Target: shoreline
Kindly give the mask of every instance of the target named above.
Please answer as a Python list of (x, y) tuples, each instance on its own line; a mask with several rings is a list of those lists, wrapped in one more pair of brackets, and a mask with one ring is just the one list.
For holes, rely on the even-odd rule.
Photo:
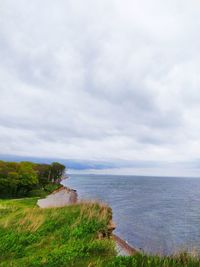
[[(40, 199), (37, 201), (37, 205), (41, 208), (45, 208), (62, 207), (75, 204), (78, 203), (78, 194), (76, 190), (62, 185), (60, 188), (54, 191), (44, 199)], [(113, 233), (116, 227), (115, 223), (111, 220), (109, 225), (108, 226), (109, 229), (111, 233), (111, 238), (115, 241), (116, 245), (116, 250), (118, 254), (118, 255), (125, 256), (129, 256), (138, 253), (137, 249), (133, 247), (124, 240), (118, 236), (114, 234)]]
[(118, 236), (112, 233), (112, 237), (115, 242), (116, 242), (117, 248), (119, 254), (125, 256), (130, 256), (135, 254), (139, 252), (136, 248), (133, 247), (124, 240), (122, 239)]

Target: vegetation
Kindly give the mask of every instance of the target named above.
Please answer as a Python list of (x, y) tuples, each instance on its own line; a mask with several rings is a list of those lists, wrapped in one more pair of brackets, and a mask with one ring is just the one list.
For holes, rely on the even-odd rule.
[(55, 162), (51, 164), (38, 164), (30, 162), (10, 162), (0, 161), (0, 198), (11, 197), (34, 196), (40, 196), (44, 195), (49, 192), (49, 188), (53, 189), (59, 187), (56, 185), (61, 180), (65, 170), (65, 166), (59, 163)]
[(99, 266), (104, 267), (199, 267), (200, 265), (200, 261), (198, 257), (193, 257), (186, 253), (184, 253), (174, 256), (168, 256), (163, 257), (159, 256), (152, 256), (138, 253), (137, 255), (127, 257), (123, 256), (114, 257), (107, 261), (105, 261)]
[(13, 197), (30, 196), (26, 198), (8, 199), (0, 199), (0, 267), (38, 267), (42, 266), (51, 267), (57, 266), (68, 267), (157, 267), (200, 267), (200, 262), (199, 258), (183, 253), (173, 256), (154, 256), (138, 253), (129, 257), (117, 256), (114, 242), (109, 236), (108, 224), (112, 217), (112, 210), (107, 206), (102, 204), (89, 202), (77, 204), (61, 208), (56, 208), (40, 209), (36, 204), (39, 196), (43, 196), (59, 187), (59, 183), (64, 173), (65, 167), (59, 163), (45, 164), (37, 164), (29, 162), (8, 162), (0, 161), (0, 197)]
[(109, 238), (100, 239), (100, 232), (105, 236), (109, 235), (107, 226), (112, 216), (111, 209), (104, 205), (96, 203), (82, 203), (60, 208), (41, 209), (36, 206), (37, 198), (25, 198), (23, 199), (0, 200), (0, 266), (3, 267), (35, 267), (43, 266), (52, 267), (56, 266), (69, 267), (138, 267), (195, 267), (200, 266), (199, 259), (183, 253), (178, 256), (170, 257), (149, 256), (139, 253), (133, 256), (129, 257), (116, 256), (116, 254), (113, 241)]
[(83, 203), (69, 206), (62, 208), (39, 209), (36, 205), (37, 198), (25, 198), (27, 199), (5, 200), (0, 200), (0, 266), (21, 266), (68, 266), (66, 267), (74, 266), (76, 267), (87, 266), (92, 262), (101, 263), (105, 258), (108, 259), (115, 254), (113, 241), (108, 239), (99, 239), (98, 237), (100, 232), (106, 235), (108, 231), (107, 227), (108, 223), (112, 216), (111, 209), (106, 206), (95, 203)]

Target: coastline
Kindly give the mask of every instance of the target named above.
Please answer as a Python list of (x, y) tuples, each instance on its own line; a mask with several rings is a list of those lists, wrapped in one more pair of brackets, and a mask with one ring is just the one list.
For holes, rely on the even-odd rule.
[[(37, 201), (37, 205), (41, 208), (42, 208), (63, 207), (68, 205), (72, 205), (78, 203), (78, 194), (76, 190), (62, 185), (60, 188), (54, 191), (44, 199), (40, 199)], [(133, 247), (124, 240), (118, 236), (114, 234), (113, 233), (116, 227), (115, 223), (111, 220), (108, 226), (108, 228), (110, 232), (110, 237), (115, 241), (117, 254), (121, 256), (130, 256), (135, 254), (139, 251), (137, 249)]]
[(139, 252), (136, 248), (133, 247), (124, 240), (120, 238), (120, 237), (114, 234), (112, 234), (112, 237), (116, 244), (116, 249), (118, 253), (118, 255), (125, 256), (130, 256), (135, 254)]

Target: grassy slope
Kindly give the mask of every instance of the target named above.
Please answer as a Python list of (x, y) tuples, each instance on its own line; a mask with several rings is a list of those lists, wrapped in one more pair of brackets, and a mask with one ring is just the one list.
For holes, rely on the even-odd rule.
[(62, 208), (46, 209), (40, 209), (36, 207), (37, 198), (27, 198), (18, 200), (0, 200), (0, 266), (57, 266), (72, 266), (79, 267), (83, 266), (114, 267), (131, 267), (135, 266), (139, 267), (146, 266), (152, 267), (163, 266), (167, 267), (170, 266), (178, 267), (185, 266), (200, 266), (199, 260), (183, 254), (176, 257), (162, 258), (155, 256), (148, 256), (140, 254), (130, 257), (116, 257), (113, 243), (110, 239), (98, 240), (98, 232), (107, 232), (107, 225), (111, 217), (111, 210), (106, 206), (93, 203), (84, 203)]
[(98, 240), (98, 232), (106, 232), (108, 222), (111, 217), (111, 210), (105, 206), (93, 203), (80, 204), (62, 208), (46, 209), (40, 209), (35, 205), (38, 198), (31, 198), (19, 200), (0, 200), (0, 266), (77, 266), (87, 266), (91, 262), (97, 262), (107, 258), (114, 253), (114, 247), (112, 241), (108, 239), (104, 240)]

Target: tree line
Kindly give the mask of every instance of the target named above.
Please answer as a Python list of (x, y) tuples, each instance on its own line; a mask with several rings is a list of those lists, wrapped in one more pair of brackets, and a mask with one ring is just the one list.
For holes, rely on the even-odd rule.
[(39, 164), (31, 162), (12, 162), (0, 161), (0, 197), (9, 197), (7, 196), (14, 197), (27, 196), (32, 194), (32, 192), (39, 192), (47, 190), (55, 184), (58, 184), (62, 179), (65, 172), (65, 166), (57, 162), (54, 162), (50, 164)]

